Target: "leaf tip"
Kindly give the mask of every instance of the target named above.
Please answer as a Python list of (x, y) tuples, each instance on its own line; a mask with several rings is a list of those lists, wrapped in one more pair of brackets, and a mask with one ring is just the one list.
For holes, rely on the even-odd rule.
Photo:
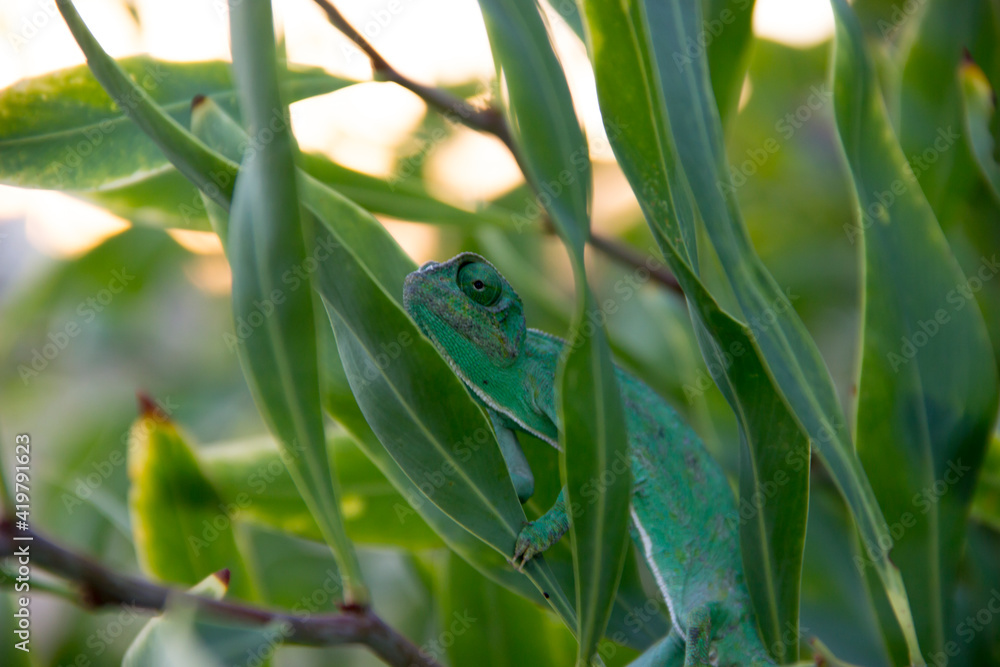
[(231, 572), (229, 568), (223, 568), (212, 575), (223, 584), (227, 588), (229, 587), (231, 579)]
[(160, 422), (168, 422), (169, 418), (166, 414), (149, 394), (141, 390), (136, 393), (139, 409), (140, 417), (154, 419)]

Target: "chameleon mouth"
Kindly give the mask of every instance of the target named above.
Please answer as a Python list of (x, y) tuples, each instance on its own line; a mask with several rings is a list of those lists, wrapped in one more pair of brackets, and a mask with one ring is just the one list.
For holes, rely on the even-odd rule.
[(420, 284), (423, 277), (416, 272), (405, 276), (403, 291), (403, 307), (407, 314), (414, 320), (418, 327), (426, 336), (427, 332), (423, 322), (424, 318), (420, 312), (420, 306), (416, 298), (420, 288)]
[(426, 286), (428, 282), (424, 269), (429, 268), (435, 262), (427, 262), (421, 269), (406, 276), (403, 289), (403, 302), (404, 310), (415, 323), (422, 334), (434, 343), (435, 347), (441, 348), (429, 325), (432, 320), (441, 320), (435, 311), (419, 298), (421, 294), (426, 294)]

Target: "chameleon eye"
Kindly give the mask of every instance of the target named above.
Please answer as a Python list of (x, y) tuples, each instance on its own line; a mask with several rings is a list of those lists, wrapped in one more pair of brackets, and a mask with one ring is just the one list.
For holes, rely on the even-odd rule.
[(457, 283), (464, 293), (475, 302), (484, 306), (492, 306), (498, 301), (502, 293), (502, 284), (499, 274), (489, 265), (479, 262), (470, 262), (460, 267), (457, 276)]

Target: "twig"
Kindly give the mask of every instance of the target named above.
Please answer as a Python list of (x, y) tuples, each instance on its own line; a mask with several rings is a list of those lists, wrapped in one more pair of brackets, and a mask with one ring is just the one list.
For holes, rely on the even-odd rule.
[(603, 252), (607, 255), (626, 265), (636, 267), (645, 267), (649, 272), (652, 279), (658, 282), (668, 289), (683, 297), (684, 293), (675, 276), (668, 269), (661, 267), (654, 269), (649, 267), (647, 261), (643, 258), (641, 253), (637, 251), (630, 246), (596, 234), (591, 234), (590, 243), (592, 247)]
[(462, 99), (444, 90), (418, 83), (401, 74), (387, 62), (367, 40), (351, 26), (340, 12), (327, 0), (314, 0), (324, 10), (331, 24), (352, 41), (370, 59), (376, 78), (396, 83), (416, 94), (430, 106), (446, 114), (457, 116), (461, 122), (471, 128), (492, 134), (501, 140), (512, 152), (516, 152), (513, 140), (503, 116), (494, 108), (478, 109)]
[[(449, 116), (454, 117), (469, 128), (494, 135), (508, 148), (523, 173), (527, 173), (508, 126), (502, 114), (494, 108), (477, 109), (464, 100), (444, 90), (415, 82), (397, 71), (381, 55), (345, 18), (329, 0), (314, 0), (325, 12), (331, 24), (352, 41), (369, 59), (377, 78), (394, 82), (414, 93), (430, 106)], [(629, 246), (610, 238), (591, 233), (590, 242), (593, 247), (619, 262), (636, 268), (643, 267), (646, 263), (639, 253)], [(673, 275), (665, 269), (650, 271), (652, 279), (683, 297), (683, 292)]]
[(363, 644), (388, 664), (400, 667), (440, 667), (439, 663), (385, 623), (369, 609), (345, 607), (342, 614), (298, 615), (251, 606), (229, 601), (205, 598), (180, 590), (114, 572), (91, 560), (67, 549), (32, 531), (17, 531), (18, 537), (31, 537), (31, 540), (14, 541), (14, 525), (10, 519), (0, 520), (0, 558), (9, 558), (26, 545), (29, 551), (31, 564), (40, 567), (77, 585), (80, 591), (80, 604), (93, 607), (124, 604), (153, 611), (163, 611), (170, 600), (184, 600), (203, 612), (250, 627), (266, 626), (273, 623), (282, 624), (290, 630), (285, 643), (312, 646), (329, 646), (345, 644)]

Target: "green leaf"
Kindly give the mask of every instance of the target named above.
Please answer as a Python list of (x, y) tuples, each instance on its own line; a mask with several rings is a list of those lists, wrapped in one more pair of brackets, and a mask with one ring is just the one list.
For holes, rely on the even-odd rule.
[[(979, 2), (979, 11), (974, 20), (974, 25), (978, 27), (973, 40), (969, 43), (968, 47), (972, 54), (972, 58), (982, 68), (994, 91), (1000, 90), (1000, 31), (1000, 6), (995, 0)], [(1000, 164), (1000, 113), (994, 113), (989, 126), (994, 145), (993, 159)]]
[[(743, 445), (741, 479), (741, 507), (760, 508), (742, 513), (740, 523), (744, 562), (765, 645), (795, 654), (798, 645), (779, 640), (788, 627), (798, 628), (798, 602), (808, 485), (808, 447), (798, 419), (785, 400), (770, 366), (766, 365), (757, 341), (768, 333), (769, 323), (791, 308), (780, 293), (770, 303), (763, 316), (741, 323), (722, 310), (697, 273), (698, 261), (696, 204), (676, 145), (680, 136), (689, 142), (688, 151), (705, 168), (706, 161), (698, 149), (698, 133), (718, 134), (700, 126), (718, 115), (707, 100), (704, 57), (683, 65), (699, 64), (701, 88), (692, 96), (703, 100), (697, 109), (668, 109), (665, 88), (682, 76), (664, 40), (675, 24), (659, 10), (651, 10), (652, 22), (639, 2), (627, 7), (596, 0), (585, 3), (589, 40), (602, 111), (615, 152), (669, 265), (686, 293), (702, 352), (709, 366), (721, 370), (713, 375), (737, 416)], [(670, 131), (674, 115), (683, 116), (686, 132)], [(709, 172), (714, 158), (707, 159)], [(764, 503), (759, 496), (767, 489)], [(710, 147), (710, 137), (701, 141)], [(739, 229), (732, 236), (746, 233)]]
[[(973, 112), (968, 83), (966, 56), (970, 51), (995, 86), (1000, 79), (1000, 61), (995, 37), (1000, 9), (993, 1), (965, 0), (953, 2), (936, 1), (928, 3), (917, 25), (914, 44), (907, 54), (902, 80), (899, 140), (912, 172), (917, 178), (964, 271), (971, 274), (978, 270), (983, 256), (990, 257), (1000, 242), (996, 221), (1000, 213), (1000, 200), (990, 180), (988, 167), (984, 178), (984, 152), (997, 143), (982, 132), (989, 132), (989, 106)], [(994, 357), (1000, 362), (1000, 281), (989, 281), (976, 296), (992, 339)], [(980, 118), (973, 123), (970, 113), (974, 113)]]
[[(134, 222), (161, 227), (208, 229), (208, 222), (196, 188), (174, 169), (159, 147), (114, 103), (85, 65), (22, 81), (0, 92), (0, 114), (12, 120), (0, 129), (0, 183), (19, 186), (67, 190)], [(306, 154), (298, 159), (305, 170), (374, 212), (414, 221), (453, 224), (486, 224), (513, 227), (510, 213), (491, 207), (479, 212), (466, 211), (432, 198), (416, 181), (393, 182), (342, 167), (323, 156)], [(186, 128), (190, 123), (191, 100), (197, 95), (208, 96), (230, 114), (237, 113), (236, 94), (232, 84), (229, 63), (218, 61), (195, 63), (169, 63), (143, 55), (120, 60), (119, 67), (143, 88), (162, 111)], [(318, 68), (291, 66), (278, 72), (282, 98), (290, 103), (353, 85), (354, 81), (333, 76)]]
[(608, 625), (604, 641), (599, 646), (598, 653), (605, 658), (614, 658), (616, 648), (611, 642), (642, 651), (668, 634), (671, 627), (669, 612), (658, 590), (652, 585), (645, 587), (642, 581), (653, 582), (653, 575), (648, 571), (648, 566), (637, 545), (629, 541), (629, 547)]
[(491, 579), (541, 604), (546, 604), (540, 592), (528, 579), (509, 567), (505, 555), (499, 553), (471, 533), (458, 522), (438, 508), (407, 475), (382, 444), (366, 420), (349, 385), (332, 333), (329, 329), (325, 336), (320, 336), (320, 350), (323, 402), (328, 413), (350, 433), (358, 446), (400, 493), (408, 504), (394, 507), (398, 522), (404, 524), (417, 516), (432, 527), (451, 549)]
[(1000, 535), (1000, 439), (994, 436), (984, 458), (974, 496), (971, 511), (973, 518), (990, 527)]
[[(729, 363), (726, 379), (719, 387), (736, 414), (740, 432), (739, 499), (738, 511), (741, 547), (747, 586), (758, 612), (758, 622), (766, 646), (772, 649), (780, 663), (797, 658), (799, 637), (788, 629), (799, 626), (800, 584), (808, 508), (810, 451), (808, 442), (791, 413), (776, 391), (760, 358), (752, 352), (752, 333), (724, 313), (705, 295), (699, 301), (699, 320), (706, 325), (698, 330), (704, 358)], [(728, 347), (723, 348), (715, 341), (727, 341)]]
[(908, 51), (900, 87), (899, 143), (922, 190), (942, 225), (947, 228), (955, 217), (963, 215), (965, 204), (974, 188), (978, 186), (975, 165), (962, 146), (962, 106), (958, 72), (974, 21), (978, 0), (931, 0), (920, 18), (912, 48)]
[[(624, 412), (604, 330), (587, 320), (595, 334), (589, 336), (578, 317), (569, 353), (565, 353), (558, 368), (556, 380), (562, 451), (560, 458), (561, 475), (566, 481), (566, 500), (569, 506), (581, 505), (585, 510), (573, 514), (571, 526), (579, 619), (580, 651), (577, 664), (588, 664), (607, 626), (627, 550), (629, 536), (627, 513), (630, 500), (631, 474), (614, 474), (611, 467), (615, 461), (628, 460), (629, 454)], [(588, 289), (586, 314), (600, 312)]]
[[(126, 94), (121, 105), (114, 103), (85, 64), (22, 81), (0, 92), (0, 115), (6, 120), (0, 129), (0, 182), (10, 185), (74, 191), (104, 192), (137, 185), (173, 169), (161, 150), (127, 114), (135, 102)], [(139, 85), (162, 110), (181, 126), (189, 126), (191, 100), (197, 95), (210, 96), (231, 114), (237, 110), (229, 63), (218, 61), (191, 63), (170, 63), (142, 55), (123, 59), (117, 64), (121, 72)], [(356, 83), (310, 67), (292, 67), (282, 76), (281, 87), (283, 97), (290, 102), (331, 92)], [(189, 184), (188, 200), (195, 194)]]
[[(158, 107), (146, 89), (133, 80), (102, 48), (81, 18), (70, 0), (56, 0), (59, 10), (88, 61), (88, 65), (97, 80), (116, 104), (160, 149), (170, 162), (176, 166), (186, 177), (219, 204), (228, 207), (232, 194), (232, 186), (235, 173), (234, 166), (210, 151), (175, 120)], [(219, 186), (218, 181), (224, 181), (227, 185)]]
[(960, 79), (964, 108), (964, 126), (975, 161), (988, 188), (996, 203), (1000, 206), (1000, 163), (996, 159), (996, 143), (990, 131), (991, 121), (998, 116), (991, 87), (982, 70), (972, 64), (966, 64), (960, 68)]
[(234, 537), (233, 519), (225, 504), (201, 469), (190, 447), (171, 422), (154, 407), (147, 410), (132, 426), (128, 459), (128, 470), (131, 486), (129, 493), (129, 513), (137, 556), (143, 571), (163, 581), (192, 585), (202, 580), (210, 573), (225, 569), (231, 570), (233, 593), (242, 599), (253, 600), (257, 595)]
[(480, 211), (468, 211), (451, 205), (434, 198), (416, 180), (393, 180), (372, 176), (343, 167), (321, 155), (311, 154), (302, 154), (298, 161), (299, 166), (307, 173), (370, 212), (404, 220), (437, 224), (465, 225), (472, 226), (487, 225), (511, 229), (516, 226), (511, 212), (491, 205)]
[(207, 231), (211, 229), (199, 189), (175, 168), (169, 167), (132, 182), (114, 188), (68, 193), (101, 207), (135, 224), (159, 228), (175, 228)]
[(723, 123), (734, 115), (742, 92), (750, 47), (753, 40), (752, 21), (755, 0), (705, 0), (702, 30), (703, 37), (685, 44), (686, 50), (674, 59), (680, 68), (685, 58), (700, 57), (702, 43), (706, 43), (712, 87), (721, 119)]
[[(399, 303), (403, 283), (387, 294), (370, 276), (360, 258), (352, 253), (343, 236), (329, 236), (349, 219), (337, 211), (345, 206), (330, 195), (316, 207), (317, 219), (326, 226), (318, 229), (318, 243), (331, 249), (330, 261), (323, 264), (318, 271), (317, 289), (323, 297), (336, 334), (339, 353), (352, 390), (367, 421), (390, 454), (420, 491), (443, 511), (506, 558), (513, 553), (514, 538), (525, 519), (515, 496), (511, 480), (484, 414), (469, 399), (463, 386), (429, 341), (422, 337)], [(525, 571), (567, 623), (574, 624), (574, 613), (543, 559), (530, 563)], [(352, 227), (356, 229), (366, 217), (356, 211)], [(393, 359), (392, 351), (406, 346), (406, 352)], [(440, 409), (447, 404), (447, 415)], [(326, 234), (331, 242), (322, 241)]]
[[(890, 664), (870, 593), (874, 588), (866, 589), (865, 578), (855, 565), (857, 553), (856, 527), (844, 502), (833, 484), (825, 480), (818, 480), (811, 487), (808, 530), (802, 580), (801, 632), (805, 637), (819, 637), (841, 657), (871, 667)], [(873, 574), (869, 579), (874, 583), (878, 580)]]
[[(405, 523), (418, 516), (428, 523), (452, 550), (490, 580), (540, 605), (548, 604), (542, 595), (547, 581), (554, 581), (560, 591), (573, 588), (572, 557), (564, 541), (546, 552), (543, 574), (551, 570), (551, 580), (538, 578), (529, 570), (526, 577), (510, 567), (505, 556), (487, 545), (434, 505), (394, 461), (368, 425), (351, 391), (333, 341), (329, 340), (321, 349), (322, 368), (324, 372), (324, 401), (329, 413), (352, 434), (357, 444), (408, 501), (409, 506), (394, 507), (399, 523)], [(618, 643), (642, 650), (666, 632), (668, 625), (663, 617), (650, 607), (650, 599), (643, 590), (634, 561), (630, 568), (627, 563), (608, 627), (608, 637)], [(554, 465), (550, 471), (530, 460), (537, 480), (542, 485), (541, 472), (549, 472), (552, 482), (550, 498), (554, 498), (559, 489), (558, 470)]]
[(441, 641), (427, 645), (433, 657), (439, 660), (445, 657), (441, 647), (446, 647), (450, 664), (489, 667), (518, 667), (524, 665), (566, 665), (572, 662), (575, 652), (574, 636), (550, 613), (505, 590), (485, 578), (458, 558), (450, 557), (443, 566), (445, 581), (438, 597), (442, 600), (440, 615)]
[(546, 0), (546, 2), (552, 10), (559, 14), (581, 41), (585, 39), (582, 16), (576, 4), (571, 0)]
[[(867, 469), (881, 472), (872, 482), (883, 511), (894, 518), (892, 541), (864, 544), (868, 559), (883, 558), (890, 549), (909, 592), (917, 636), (925, 651), (939, 652), (943, 647), (973, 488), (996, 411), (998, 385), (990, 341), (972, 292), (919, 185), (911, 176), (902, 149), (895, 139), (858, 23), (845, 4), (835, 3), (838, 24), (835, 110), (843, 144), (853, 175), (862, 215), (858, 233), (863, 235), (865, 258), (865, 308), (857, 422), (857, 445)], [(893, 629), (895, 618), (882, 618), (883, 626)], [(1000, 266), (987, 264), (984, 269), (996, 274)]]
[(268, 425), (282, 447), (288, 469), (335, 556), (344, 581), (345, 602), (365, 605), (369, 601), (354, 550), (344, 531), (337, 494), (327, 456), (319, 394), (319, 382), (310, 276), (317, 258), (306, 256), (288, 115), (278, 90), (273, 18), (270, 3), (247, 3), (234, 6), (230, 14), (235, 77), (249, 136), (257, 139), (259, 146), (251, 145), (244, 158), (233, 197), (227, 245), (233, 276), (233, 311), (241, 344), (237, 348), (252, 394)]
[[(315, 222), (308, 240), (311, 255), (321, 260), (315, 270), (317, 292), (323, 297), (337, 333), (338, 352), (326, 350), (324, 382), (327, 409), (349, 430), (366, 453), (448, 545), (493, 578), (530, 595), (523, 586), (524, 577), (512, 569), (505, 559), (513, 552), (514, 537), (524, 519), (490, 427), (478, 430), (488, 422), (441, 357), (404, 313), (401, 303), (403, 280), (416, 266), (372, 216), (309, 176), (299, 174), (303, 205)], [(210, 102), (197, 106), (193, 121), (196, 132), (228, 155), (237, 154), (246, 143), (241, 131), (216, 105)], [(526, 571), (536, 590), (545, 593), (569, 625), (575, 616), (547, 565), (541, 560)], [(454, 475), (467, 484), (465, 494), (441, 493), (435, 482), (454, 484)], [(414, 390), (402, 395), (388, 381), (397, 379)], [(377, 409), (394, 413), (389, 419), (371, 417)], [(465, 436), (480, 437), (473, 455)], [(215, 223), (222, 236), (227, 232), (224, 219)], [(360, 338), (351, 327), (364, 327)], [(440, 385), (426, 378), (442, 378)], [(414, 378), (425, 378), (418, 387)]]
[[(1000, 533), (996, 529), (972, 523), (967, 538), (967, 550), (962, 573), (964, 579), (960, 597), (956, 604), (955, 618), (963, 620), (951, 627), (950, 639), (962, 648), (954, 663), (972, 666), (985, 665), (996, 661), (996, 656), (1000, 655), (1000, 635), (977, 623), (983, 630), (970, 637), (970, 618), (980, 614), (983, 609), (995, 609), (1000, 603), (1000, 561), (995, 557), (1000, 549)], [(997, 619), (994, 612), (993, 623)]]
[[(591, 166), (586, 142), (576, 114), (566, 78), (554, 51), (537, 3), (514, 0), (480, 0), (498, 75), (506, 83), (507, 103), (505, 108), (523, 170), (570, 254), (578, 297), (574, 320), (556, 375), (556, 400), (560, 417), (561, 475), (566, 483), (566, 502), (583, 510), (572, 517), (571, 527), (580, 648), (576, 664), (588, 664), (607, 625), (628, 546), (627, 517), (631, 484), (630, 474), (609, 474), (612, 461), (628, 457), (628, 442), (623, 408), (600, 309), (588, 286), (582, 250), (589, 235), (589, 207), (591, 188)], [(586, 489), (597, 492), (580, 500)]]
[(554, 224), (570, 250), (571, 256), (581, 253), (589, 232), (588, 204), (590, 199), (591, 169), (587, 145), (577, 118), (564, 73), (554, 52), (538, 7), (533, 1), (511, 0), (481, 0), (480, 4), (490, 41), (498, 76), (505, 81), (507, 97), (505, 109), (528, 181), (538, 194), (538, 200), (550, 213)]
[[(286, 470), (275, 442), (269, 437), (206, 446), (200, 456), (202, 467), (226, 506), (236, 508), (238, 517), (308, 539), (322, 541), (322, 534)], [(428, 549), (442, 546), (442, 540), (418, 517), (413, 517), (406, 500), (350, 439), (342, 435), (332, 435), (327, 440), (331, 468), (337, 471), (342, 482), (340, 488), (341, 511), (348, 535), (355, 543), (399, 547), (410, 549)]]
[[(221, 665), (238, 664), (252, 660), (259, 664), (267, 665), (275, 646), (290, 634), (290, 628), (281, 621), (251, 628), (241, 625), (200, 617), (187, 601), (172, 603), (164, 613), (146, 623), (127, 650), (122, 662), (123, 667), (169, 667), (180, 664), (196, 667), (217, 667)], [(221, 600), (227, 590), (227, 584), (217, 573), (210, 576), (191, 589), (191, 593)]]
[[(193, 610), (182, 605), (178, 608), (170, 609), (146, 623), (137, 635), (123, 657), (122, 662), (123, 667), (166, 667), (179, 661), (194, 667), (218, 667), (219, 663), (202, 647), (198, 645), (193, 635), (194, 615)], [(228, 589), (228, 582), (214, 572), (189, 589), (191, 593), (203, 595), (212, 599), (221, 599)]]

